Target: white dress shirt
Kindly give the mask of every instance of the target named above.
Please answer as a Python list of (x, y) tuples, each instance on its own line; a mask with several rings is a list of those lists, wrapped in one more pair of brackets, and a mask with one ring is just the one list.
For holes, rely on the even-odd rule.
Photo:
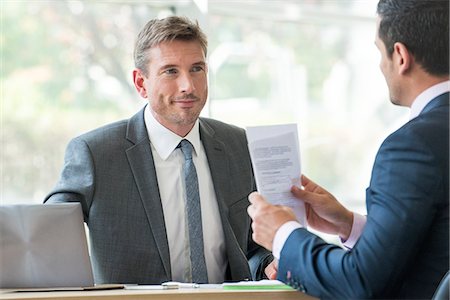
[[(416, 98), (411, 105), (410, 120), (418, 116), (426, 105), (435, 98), (445, 93), (450, 91), (450, 81), (444, 81), (425, 90), (420, 94)], [(293, 221), (289, 221), (282, 225), (275, 234), (272, 250), (274, 256), (279, 260), (281, 251), (289, 235), (296, 229), (302, 227), (300, 223)], [(342, 241), (343, 245), (348, 249), (353, 248), (363, 231), (366, 221), (366, 217), (357, 213), (353, 212), (354, 217), (353, 220), (352, 229), (349, 237), (346, 241)]]
[(187, 220), (185, 210), (185, 200), (186, 196), (183, 175), (184, 156), (177, 146), (182, 139), (186, 139), (194, 146), (193, 159), (196, 169), (198, 178), (202, 220), (204, 248), (209, 283), (220, 283), (224, 282), (227, 263), (224, 235), (215, 192), (205, 151), (200, 139), (199, 126), (199, 121), (196, 122), (193, 128), (186, 137), (181, 137), (161, 125), (153, 116), (147, 104), (144, 114), (145, 123), (151, 143), (151, 147), (163, 209), (168, 241), (172, 276), (172, 280), (182, 282), (192, 282), (189, 251), (189, 245)]
[(432, 100), (437, 97), (445, 93), (450, 91), (450, 81), (444, 81), (429, 88), (424, 91), (416, 97), (411, 106), (410, 116), (410, 120), (418, 116), (426, 105)]

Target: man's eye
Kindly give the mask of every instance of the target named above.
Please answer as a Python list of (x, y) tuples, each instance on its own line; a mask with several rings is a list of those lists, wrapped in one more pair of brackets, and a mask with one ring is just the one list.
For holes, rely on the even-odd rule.
[(164, 71), (164, 74), (170, 75), (177, 74), (177, 70), (173, 68), (172, 69), (168, 69)]
[(194, 72), (199, 72), (204, 70), (205, 69), (201, 66), (196, 66), (192, 67), (191, 71)]

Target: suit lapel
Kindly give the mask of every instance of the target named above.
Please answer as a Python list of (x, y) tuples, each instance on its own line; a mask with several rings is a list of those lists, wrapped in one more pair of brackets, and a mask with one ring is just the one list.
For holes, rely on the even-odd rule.
[(200, 118), (200, 137), (206, 153), (216, 196), (224, 234), (230, 274), (230, 277), (225, 280), (240, 280), (249, 279), (243, 277), (246, 264), (247, 266), (246, 256), (242, 251), (229, 221), (229, 211), (227, 203), (230, 193), (231, 187), (230, 183), (229, 158), (226, 152), (226, 145), (225, 141), (221, 140), (216, 136), (213, 128), (204, 120)]
[[(201, 141), (204, 146), (213, 183), (216, 196), (219, 203), (226, 204), (226, 196), (231, 187), (229, 183), (229, 176), (228, 157), (225, 150), (226, 148), (224, 142), (217, 138), (214, 131), (204, 120), (200, 119), (200, 135)], [(228, 209), (225, 204), (223, 208), (219, 207), (221, 215), (228, 216)]]
[(163, 212), (152, 153), (144, 120), (144, 108), (129, 120), (127, 131), (127, 139), (131, 141), (134, 145), (126, 150), (126, 153), (132, 173), (136, 183), (150, 227), (166, 273), (167, 278), (171, 278), (170, 256)]

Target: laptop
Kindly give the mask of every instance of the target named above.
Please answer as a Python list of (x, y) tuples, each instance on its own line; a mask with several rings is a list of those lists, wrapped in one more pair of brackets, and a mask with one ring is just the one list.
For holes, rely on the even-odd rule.
[(47, 288), (70, 287), (94, 287), (94, 279), (88, 249), (81, 207), (79, 203), (59, 204), (5, 205), (0, 206), (0, 288)]

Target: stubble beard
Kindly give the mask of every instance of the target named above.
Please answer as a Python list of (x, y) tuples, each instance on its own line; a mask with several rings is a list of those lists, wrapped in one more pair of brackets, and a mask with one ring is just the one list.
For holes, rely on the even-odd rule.
[[(176, 105), (169, 101), (169, 105), (165, 104), (161, 98), (157, 105), (151, 105), (151, 109), (154, 116), (157, 121), (165, 127), (173, 131), (176, 128), (188, 128), (193, 126), (198, 118), (204, 106), (204, 104), (201, 106), (195, 106), (191, 108), (187, 108), (181, 109), (176, 107)], [(196, 101), (202, 101), (201, 99)]]

